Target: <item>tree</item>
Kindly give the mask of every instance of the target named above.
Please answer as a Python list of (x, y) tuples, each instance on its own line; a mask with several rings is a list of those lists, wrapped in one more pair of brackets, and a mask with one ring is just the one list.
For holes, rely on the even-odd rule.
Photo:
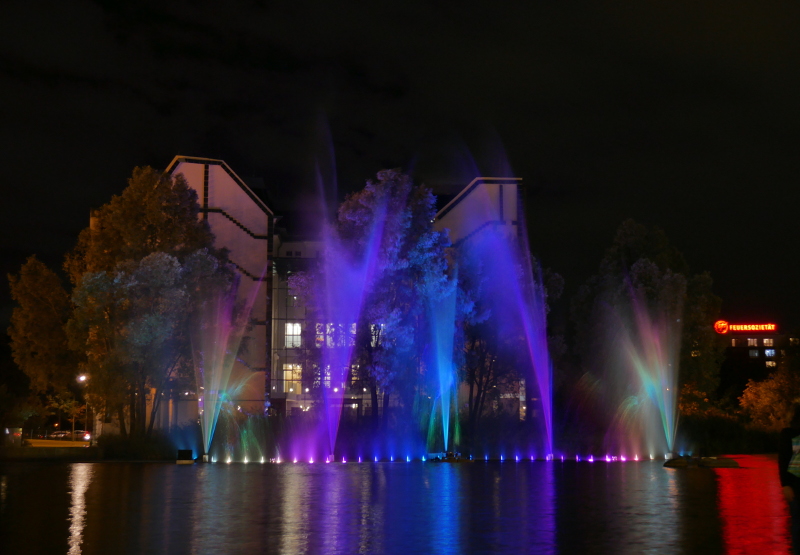
[[(127, 398), (132, 434), (151, 434), (164, 387), (178, 375), (191, 376), (191, 327), (199, 315), (203, 304), (211, 301), (214, 295), (230, 287), (230, 274), (220, 267), (219, 260), (203, 249), (187, 257), (182, 265), (175, 256), (161, 252), (152, 253), (139, 261), (119, 262), (113, 272), (92, 272), (85, 274), (73, 293), (74, 313), (67, 327), (72, 347), (87, 354), (81, 370), (91, 375), (87, 388), (89, 394), (101, 398), (108, 407), (114, 407), (123, 423), (123, 405)], [(149, 426), (145, 433), (146, 399), (152, 389), (153, 395)]]
[(758, 382), (749, 379), (745, 390), (739, 400), (743, 411), (748, 415), (755, 426), (769, 431), (777, 431), (790, 425), (786, 418), (794, 402), (800, 395), (800, 374), (783, 364), (777, 371), (773, 373), (765, 380)]
[(75, 379), (78, 359), (69, 348), (64, 328), (70, 313), (70, 299), (57, 275), (32, 255), (22, 266), (18, 275), (8, 275), (12, 298), (18, 304), (12, 311), (11, 324), (8, 330), (14, 360), (30, 379), (30, 387), (35, 392), (43, 392), (48, 389), (65, 390)]
[[(597, 273), (588, 279), (572, 300), (571, 317), (574, 328), (574, 349), (579, 362), (579, 374), (592, 376), (585, 379), (574, 376), (573, 383), (593, 383), (595, 389), (593, 406), (604, 407), (591, 419), (595, 424), (602, 420), (602, 412), (619, 405), (621, 397), (637, 393), (624, 391), (606, 371), (608, 361), (618, 354), (620, 322), (635, 322), (637, 313), (646, 314), (651, 325), (661, 321), (660, 327), (676, 340), (680, 363), (677, 388), (683, 394), (706, 392), (713, 395), (719, 382), (719, 367), (723, 350), (712, 329), (712, 324), (718, 315), (721, 301), (712, 291), (712, 280), (708, 273), (692, 276), (683, 255), (670, 243), (662, 230), (626, 220), (618, 229), (611, 247), (607, 250)], [(678, 402), (681, 407), (693, 406), (688, 398)], [(585, 399), (577, 392), (568, 398)], [(634, 345), (641, 340), (631, 337)]]
[(73, 285), (77, 285), (86, 272), (112, 271), (118, 263), (128, 260), (137, 261), (154, 252), (162, 252), (170, 254), (181, 260), (199, 249), (213, 250), (213, 236), (206, 221), (198, 217), (200, 208), (197, 199), (197, 194), (180, 174), (173, 176), (149, 167), (136, 167), (123, 194), (113, 196), (109, 203), (92, 212), (89, 226), (80, 233), (76, 246), (67, 256), (64, 265)]
[(116, 413), (125, 435), (125, 404), (134, 434), (145, 434), (146, 398), (152, 387), (155, 391), (147, 434), (152, 430), (163, 388), (177, 375), (191, 376), (190, 325), (201, 318), (201, 305), (232, 284), (232, 272), (227, 263), (227, 252), (213, 248), (213, 237), (206, 221), (200, 218), (196, 194), (180, 175), (174, 177), (148, 167), (134, 169), (125, 191), (91, 214), (90, 225), (80, 233), (76, 246), (66, 257), (64, 267), (74, 288), (71, 295), (62, 288), (57, 276), (33, 257), (22, 268), (19, 276), (10, 276), (12, 294), (19, 305), (14, 311), (10, 331), (15, 360), (30, 378), (34, 389), (40, 392), (50, 387), (59, 392), (68, 390), (79, 370), (91, 375), (86, 394), (95, 398), (94, 405)]
[[(378, 393), (382, 392), (385, 419), (391, 393), (396, 392), (406, 408), (411, 406), (415, 386), (419, 386), (418, 374), (425, 358), (426, 308), (431, 300), (440, 298), (454, 292), (454, 283), (448, 275), (448, 261), (444, 251), (449, 244), (445, 233), (434, 231), (435, 200), (430, 190), (422, 186), (414, 186), (410, 177), (396, 170), (384, 170), (377, 173), (377, 181), (368, 181), (364, 189), (348, 196), (339, 208), (336, 220), (331, 230), (342, 250), (338, 252), (325, 252), (326, 257), (346, 257), (352, 260), (364, 260), (370, 257), (371, 269), (365, 289), (366, 293), (356, 328), (353, 362), (358, 365), (358, 378), (370, 388), (374, 419), (378, 422)], [(291, 277), (290, 286), (294, 292), (303, 297), (314, 318), (323, 318), (325, 301), (318, 296), (325, 288), (325, 268), (322, 266)], [(324, 342), (323, 348), (335, 348), (339, 341)], [(318, 319), (319, 325), (328, 326), (326, 321)], [(350, 332), (343, 328), (340, 333), (346, 335)], [(323, 328), (322, 333), (328, 337), (328, 330)]]

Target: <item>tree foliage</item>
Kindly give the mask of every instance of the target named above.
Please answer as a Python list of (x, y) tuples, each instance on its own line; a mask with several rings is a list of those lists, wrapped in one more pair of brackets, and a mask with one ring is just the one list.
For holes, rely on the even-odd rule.
[[(364, 189), (348, 196), (340, 206), (332, 230), (349, 257), (354, 260), (363, 259), (375, 233), (380, 234), (372, 274), (355, 334), (354, 361), (359, 367), (359, 379), (371, 389), (374, 407), (378, 406), (378, 391), (383, 392), (385, 407), (392, 390), (410, 402), (410, 391), (404, 387), (408, 384), (417, 384), (418, 380), (410, 379), (424, 361), (423, 339), (428, 330), (425, 326), (425, 312), (431, 301), (454, 292), (454, 283), (448, 275), (448, 263), (445, 250), (449, 243), (445, 233), (434, 231), (435, 200), (430, 190), (422, 186), (415, 186), (410, 177), (397, 170), (383, 170), (377, 174), (377, 181), (368, 181)], [(317, 294), (325, 288), (322, 266), (290, 277), (290, 288), (304, 299), (311, 312), (319, 317), (322, 303)]]
[(180, 260), (199, 249), (213, 249), (213, 237), (206, 221), (198, 218), (199, 206), (196, 193), (181, 175), (173, 176), (149, 167), (136, 167), (126, 189), (119, 195), (113, 196), (110, 202), (91, 213), (90, 226), (80, 233), (75, 248), (67, 255), (64, 266), (73, 284), (77, 285), (86, 272), (112, 271), (118, 263), (128, 260), (137, 261), (154, 252), (168, 253)]
[(742, 409), (756, 427), (771, 431), (777, 431), (789, 425), (787, 417), (793, 404), (800, 395), (800, 374), (783, 364), (778, 370), (762, 381), (749, 380), (743, 394), (739, 399)]
[(594, 361), (603, 360), (603, 351), (608, 348), (608, 329), (613, 329), (614, 318), (608, 315), (629, 304), (634, 297), (644, 300), (652, 314), (671, 315), (681, 323), (680, 352), (680, 384), (692, 383), (686, 391), (706, 391), (713, 395), (719, 385), (719, 369), (724, 353), (724, 346), (713, 331), (712, 324), (719, 314), (722, 302), (712, 291), (713, 280), (708, 272), (691, 275), (685, 258), (668, 240), (664, 232), (656, 227), (648, 227), (631, 220), (625, 220), (618, 229), (613, 242), (600, 263), (599, 271), (583, 284), (572, 301), (571, 316), (575, 331), (576, 354), (581, 362), (582, 371), (592, 371)]
[(32, 255), (21, 267), (19, 274), (8, 276), (12, 298), (17, 304), (12, 313), (10, 326), (8, 330), (14, 360), (30, 379), (30, 388), (36, 392), (42, 392), (51, 387), (64, 390), (74, 379), (77, 356), (69, 350), (64, 327), (71, 309), (69, 296), (57, 275)]
[[(233, 284), (225, 250), (214, 250), (212, 235), (206, 221), (199, 218), (197, 195), (180, 175), (174, 177), (149, 167), (135, 168), (125, 191), (91, 214), (90, 226), (81, 232), (75, 247), (66, 257), (64, 267), (74, 288), (67, 294), (56, 275), (33, 257), (27, 261), (18, 276), (10, 276), (12, 294), (18, 305), (12, 316), (11, 336), (15, 360), (31, 379), (34, 389), (65, 391), (80, 371), (91, 375), (85, 389), (93, 405), (102, 411), (115, 411), (124, 434), (126, 417), (134, 434), (150, 433), (163, 389), (178, 377), (191, 378), (190, 325), (199, 318), (204, 303)], [(154, 390), (149, 429), (145, 430), (145, 407), (150, 390)]]

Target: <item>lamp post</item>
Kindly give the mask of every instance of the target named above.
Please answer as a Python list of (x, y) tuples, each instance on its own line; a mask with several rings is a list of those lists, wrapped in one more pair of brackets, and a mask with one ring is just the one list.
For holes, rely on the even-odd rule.
[[(90, 436), (90, 446), (94, 439), (94, 424), (93, 420), (90, 420), (89, 416), (91, 413), (90, 406), (87, 399), (86, 404), (86, 411), (85, 424), (88, 429)], [(88, 383), (89, 375), (84, 373), (77, 376), (76, 381), (80, 384), (85, 386)]]

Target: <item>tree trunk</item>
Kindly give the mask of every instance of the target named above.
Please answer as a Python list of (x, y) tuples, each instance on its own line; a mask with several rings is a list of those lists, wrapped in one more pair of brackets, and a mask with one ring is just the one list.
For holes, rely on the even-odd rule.
[(120, 434), (123, 439), (128, 439), (128, 431), (125, 422), (124, 406), (121, 402), (117, 407), (117, 411), (119, 422), (120, 430)]
[(376, 384), (372, 384), (370, 387), (370, 393), (371, 397), (372, 409), (371, 419), (373, 424), (373, 428), (377, 430), (380, 422), (379, 418), (378, 405), (378, 393)]
[(159, 387), (155, 391), (150, 415), (150, 419), (149, 423), (147, 427), (146, 437), (149, 438), (151, 437), (158, 410), (160, 407), (161, 395), (161, 391)]
[(135, 385), (130, 389), (129, 410), (129, 429), (131, 437), (135, 437), (137, 432), (137, 416), (136, 411), (137, 407), (136, 402), (136, 389)]
[(389, 411), (389, 407), (390, 393), (388, 388), (385, 388), (383, 394), (383, 402), (382, 427), (384, 430), (388, 428)]
[(138, 406), (137, 434), (140, 438), (145, 436), (147, 411), (146, 408), (146, 390), (144, 380), (141, 380), (139, 385)]

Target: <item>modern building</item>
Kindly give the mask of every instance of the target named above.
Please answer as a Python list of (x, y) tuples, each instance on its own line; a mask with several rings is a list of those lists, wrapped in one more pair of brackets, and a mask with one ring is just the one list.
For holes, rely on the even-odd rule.
[(715, 331), (724, 337), (727, 344), (726, 355), (720, 370), (720, 394), (731, 397), (739, 397), (750, 379), (757, 381), (766, 379), (786, 357), (788, 346), (797, 344), (797, 339), (780, 332), (777, 323), (730, 323), (720, 319), (714, 324)]
[[(303, 383), (303, 366), (313, 336), (315, 344), (326, 341), (326, 329), (316, 329), (309, 335), (308, 325), (321, 326), (308, 320), (305, 306), (290, 292), (288, 280), (292, 273), (303, 270), (319, 256), (323, 248), (318, 231), (309, 233), (306, 227), (283, 215), (278, 215), (222, 160), (177, 155), (166, 169), (172, 175), (182, 174), (192, 188), (197, 192), (201, 207), (201, 216), (207, 220), (219, 246), (230, 250), (230, 259), (240, 276), (239, 298), (243, 301), (254, 296), (253, 315), (256, 325), (248, 335), (250, 348), (234, 370), (237, 380), (246, 380), (247, 385), (235, 400), (249, 415), (264, 411), (286, 415), (308, 410), (310, 399), (308, 385)], [(520, 238), (524, 232), (522, 221), (521, 178), (476, 178), (438, 212), (434, 225), (437, 230), (448, 229), (453, 244), (457, 247), (488, 228), (507, 230), (509, 237)], [(356, 379), (351, 379), (343, 403), (358, 414), (371, 409), (369, 397)]]

